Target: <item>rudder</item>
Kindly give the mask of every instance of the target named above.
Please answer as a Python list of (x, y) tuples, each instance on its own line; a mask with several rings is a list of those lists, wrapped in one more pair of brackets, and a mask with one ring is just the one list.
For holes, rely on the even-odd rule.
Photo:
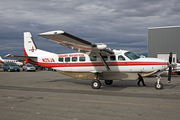
[(37, 47), (34, 41), (30, 32), (24, 32), (24, 55), (27, 56), (31, 55), (35, 55), (37, 48)]

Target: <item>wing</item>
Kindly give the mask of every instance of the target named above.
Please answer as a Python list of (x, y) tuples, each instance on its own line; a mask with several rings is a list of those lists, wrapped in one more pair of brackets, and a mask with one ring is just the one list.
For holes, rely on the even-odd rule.
[(115, 53), (111, 50), (107, 49), (107, 45), (101, 43), (95, 44), (92, 43), (82, 39), (74, 36), (63, 31), (59, 31), (61, 30), (57, 31), (52, 31), (39, 34), (39, 36), (41, 36), (45, 38), (49, 39), (55, 42), (59, 43), (59, 44), (72, 49), (76, 50), (76, 51), (90, 55), (101, 53), (102, 55), (113, 54)]

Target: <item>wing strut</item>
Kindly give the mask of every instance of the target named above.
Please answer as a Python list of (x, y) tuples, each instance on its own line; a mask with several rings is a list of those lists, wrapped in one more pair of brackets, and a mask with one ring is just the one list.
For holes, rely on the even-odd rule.
[(110, 69), (103, 57), (101, 53), (99, 53), (99, 56), (104, 65), (109, 72), (110, 70)]

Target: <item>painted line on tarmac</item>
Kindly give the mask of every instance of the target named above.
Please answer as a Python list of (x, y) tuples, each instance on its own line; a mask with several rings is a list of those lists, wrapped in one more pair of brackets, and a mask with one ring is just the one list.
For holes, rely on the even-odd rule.
[(151, 107), (156, 107), (165, 108), (169, 108), (180, 109), (180, 107), (176, 106), (170, 106), (160, 105), (146, 104), (132, 103), (120, 102), (106, 101), (91, 100), (79, 99), (62, 98), (49, 97), (35, 96), (17, 95), (19, 94), (5, 94), (5, 96), (9, 96), (13, 97), (11, 96), (18, 97), (28, 97), (40, 99), (40, 98), (43, 99), (58, 100), (72, 101), (85, 102), (100, 103), (115, 104), (130, 105), (138, 106)]

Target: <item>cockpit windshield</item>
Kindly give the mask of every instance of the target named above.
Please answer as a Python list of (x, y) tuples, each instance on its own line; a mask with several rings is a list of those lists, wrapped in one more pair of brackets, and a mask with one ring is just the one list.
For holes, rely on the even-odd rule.
[(131, 52), (126, 52), (125, 55), (126, 56), (131, 60), (135, 60), (139, 58), (140, 58), (139, 55), (136, 54)]

